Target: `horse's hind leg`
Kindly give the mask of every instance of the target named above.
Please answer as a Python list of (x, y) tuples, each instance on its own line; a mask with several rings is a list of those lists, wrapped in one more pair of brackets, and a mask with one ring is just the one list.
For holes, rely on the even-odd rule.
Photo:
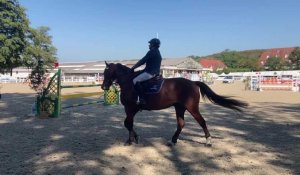
[(139, 138), (137, 134), (134, 130), (133, 128), (134, 118), (135, 115), (138, 111), (138, 109), (129, 109), (125, 107), (126, 117), (125, 121), (124, 122), (125, 127), (126, 127), (129, 132), (129, 137), (125, 144), (127, 145), (131, 145), (132, 143), (133, 142), (138, 143), (138, 138)]
[(202, 116), (199, 111), (198, 104), (198, 103), (196, 104), (195, 102), (195, 105), (190, 105), (192, 106), (187, 108), (187, 109), (199, 124), (202, 127), (205, 134), (206, 140), (206, 146), (211, 146), (211, 137), (206, 125), (206, 122)]
[(177, 142), (179, 136), (185, 124), (184, 118), (184, 114), (186, 110), (186, 109), (183, 105), (177, 104), (175, 106), (177, 122), (177, 129), (174, 134), (172, 138), (171, 142), (168, 143), (169, 146), (175, 145)]

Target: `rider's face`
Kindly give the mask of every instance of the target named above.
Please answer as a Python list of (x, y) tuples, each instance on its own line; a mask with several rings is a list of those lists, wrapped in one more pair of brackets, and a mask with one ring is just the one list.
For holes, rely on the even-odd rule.
[(153, 45), (149, 43), (149, 48), (150, 50), (153, 46)]

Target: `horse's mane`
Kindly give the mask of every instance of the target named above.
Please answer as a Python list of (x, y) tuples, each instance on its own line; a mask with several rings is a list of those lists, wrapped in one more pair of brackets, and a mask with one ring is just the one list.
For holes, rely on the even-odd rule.
[(119, 63), (116, 64), (116, 65), (118, 69), (119, 70), (124, 73), (129, 73), (130, 72), (130, 68), (126, 66)]
[(116, 64), (116, 65), (118, 69), (118, 72), (119, 70), (122, 74), (126, 75), (129, 74), (133, 75), (131, 76), (134, 77), (141, 73), (141, 71), (131, 72), (131, 69), (128, 67), (119, 63)]

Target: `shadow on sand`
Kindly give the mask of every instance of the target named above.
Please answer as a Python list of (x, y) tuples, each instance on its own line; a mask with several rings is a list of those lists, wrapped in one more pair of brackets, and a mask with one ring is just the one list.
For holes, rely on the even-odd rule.
[[(28, 117), (34, 97), (32, 94), (4, 94), (0, 102), (0, 170), (1, 174), (148, 174), (163, 174), (167, 173), (178, 174), (221, 174), (249, 172), (261, 174), (268, 173), (263, 166), (270, 166), (271, 172), (276, 172), (276, 167), (283, 169), (289, 173), (300, 174), (300, 165), (299, 161), (300, 149), (300, 140), (299, 136), (300, 128), (300, 104), (290, 105), (280, 103), (276, 104), (265, 103), (250, 107), (243, 115), (211, 104), (200, 104), (200, 110), (207, 121), (208, 127), (213, 137), (213, 147), (209, 148), (204, 146), (205, 140), (202, 130), (190, 115), (186, 112), (186, 124), (179, 141), (175, 147), (171, 148), (164, 145), (172, 136), (176, 128), (175, 112), (173, 108), (160, 111), (144, 111), (136, 116), (135, 127), (141, 138), (140, 144), (127, 147), (122, 144), (127, 138), (127, 132), (123, 124), (125, 117), (123, 106), (104, 106), (100, 104), (69, 109), (64, 111), (60, 118), (42, 119), (34, 117)], [(235, 159), (243, 157), (251, 159), (257, 155), (265, 156), (272, 153), (272, 159), (262, 163), (245, 165)], [(285, 118), (281, 118), (281, 113), (285, 113)], [(222, 146), (229, 145), (228, 149)]]

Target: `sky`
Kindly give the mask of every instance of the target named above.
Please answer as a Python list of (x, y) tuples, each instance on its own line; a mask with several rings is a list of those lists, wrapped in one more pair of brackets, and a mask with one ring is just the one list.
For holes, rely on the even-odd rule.
[(47, 26), (51, 29), (48, 34), (52, 36), (53, 45), (57, 48), (57, 56), (60, 62), (79, 62), (109, 60), (117, 60), (140, 59), (148, 52), (148, 41), (153, 38), (158, 37), (161, 41), (160, 51), (163, 58), (181, 58), (189, 56), (204, 56), (223, 51), (227, 49), (236, 51), (300, 46), (300, 0), (294, 0), (28, 0), (19, 0), (20, 4), (25, 8), (31, 27)]

